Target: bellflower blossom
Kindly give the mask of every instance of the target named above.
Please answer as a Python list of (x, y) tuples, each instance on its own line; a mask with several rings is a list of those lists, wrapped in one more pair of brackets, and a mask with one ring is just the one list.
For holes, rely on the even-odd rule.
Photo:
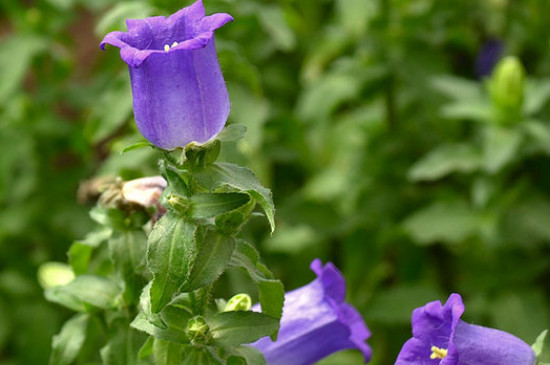
[(475, 69), (478, 79), (482, 79), (486, 77), (490, 76), (495, 66), (498, 62), (502, 56), (504, 46), (502, 41), (496, 39), (492, 39), (484, 43), (481, 48), (476, 58), (475, 63)]
[(220, 13), (206, 16), (202, 1), (198, 0), (190, 6), (180, 10), (168, 17), (159, 16), (142, 19), (130, 19), (126, 21), (128, 32), (115, 31), (106, 35), (99, 46), (104, 50), (106, 43), (120, 48), (121, 58), (128, 64), (132, 87), (134, 114), (138, 129), (145, 138), (158, 147), (168, 150), (184, 146), (191, 142), (205, 143), (216, 136), (224, 126), (230, 112), (230, 104), (226, 86), (218, 61), (214, 41), (214, 31), (233, 19), (229, 14)]
[[(312, 263), (310, 267), (318, 277), (314, 281), (293, 291), (286, 293), (282, 317), (277, 341), (273, 342), (269, 337), (262, 338), (251, 345), (263, 353), (268, 365), (306, 365), (311, 364), (337, 351), (354, 348), (361, 351), (366, 361), (371, 359), (371, 350), (365, 341), (370, 337), (370, 333), (361, 316), (355, 308), (344, 302), (346, 290), (345, 280), (339, 270), (331, 262), (323, 266), (320, 260), (316, 259)], [(251, 310), (259, 311), (259, 305), (254, 305)]]
[(405, 343), (399, 354), (395, 365), (534, 365), (536, 360), (535, 354), (529, 345), (513, 335), (499, 330), (466, 323), (459, 319), (464, 311), (463, 299), (457, 294), (451, 294), (443, 307), (440, 301), (431, 302), (422, 307), (415, 309), (412, 316), (412, 327), (413, 337)]

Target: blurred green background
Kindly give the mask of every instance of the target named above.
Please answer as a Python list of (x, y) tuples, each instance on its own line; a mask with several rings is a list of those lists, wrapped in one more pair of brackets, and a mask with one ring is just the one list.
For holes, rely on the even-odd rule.
[[(236, 21), (217, 31), (216, 44), (233, 105), (229, 123), (244, 123), (248, 128), (247, 137), (236, 146), (226, 146), (222, 158), (251, 167), (275, 195), (278, 229), (272, 237), (263, 219), (253, 220), (243, 234), (255, 242), (269, 265), (290, 290), (313, 280), (308, 264), (316, 257), (336, 263), (348, 280), (348, 300), (360, 310), (372, 331), (373, 364), (392, 364), (410, 333), (410, 311), (430, 300), (445, 300), (450, 292), (461, 292), (466, 302), (465, 320), (509, 331), (530, 343), (550, 324), (550, 108), (549, 1), (541, 0), (204, 0), (207, 13), (228, 12)], [(51, 339), (70, 313), (45, 301), (37, 279), (38, 266), (47, 261), (66, 261), (66, 251), (73, 240), (82, 238), (93, 225), (87, 214), (94, 199), (94, 178), (118, 175), (128, 179), (156, 173), (156, 156), (149, 148), (120, 154), (124, 147), (141, 139), (132, 120), (132, 103), (126, 66), (120, 59), (118, 49), (99, 50), (98, 43), (106, 32), (125, 29), (124, 19), (169, 14), (191, 3), (183, 0), (118, 1), (114, 0), (17, 0), (0, 2), (0, 364), (47, 364)], [(484, 79), (476, 65), (490, 65), (503, 55), (517, 56), (527, 77), (522, 80), (520, 67)], [(362, 363), (359, 354), (349, 350), (322, 361), (326, 365)], [(228, 281), (238, 288), (238, 276)]]

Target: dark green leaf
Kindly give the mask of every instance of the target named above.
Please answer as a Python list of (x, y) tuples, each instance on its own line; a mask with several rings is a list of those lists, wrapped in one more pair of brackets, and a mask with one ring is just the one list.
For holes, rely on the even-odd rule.
[(195, 259), (197, 252), (197, 244), (195, 234), (196, 226), (187, 220), (172, 213), (168, 213), (156, 223), (154, 228), (149, 237), (148, 245), (147, 260), (148, 266), (154, 277), (152, 282), (150, 291), (151, 305), (151, 312), (158, 313), (169, 302), (178, 291), (182, 284), (187, 280), (191, 270), (191, 266)]
[(215, 314), (209, 321), (210, 333), (215, 341), (225, 346), (234, 346), (246, 343), (251, 343), (263, 337), (268, 336), (277, 331), (279, 326), (278, 319), (270, 317), (264, 314), (250, 311), (234, 311), (230, 312), (223, 312)]
[(153, 355), (153, 350), (154, 338), (156, 337), (150, 336), (149, 336), (138, 352), (138, 358), (141, 360), (148, 358)]
[(89, 315), (85, 314), (78, 314), (66, 322), (58, 335), (54, 336), (52, 343), (52, 352), (49, 360), (50, 365), (71, 365), (78, 355), (86, 338), (86, 333), (89, 320)]
[(246, 168), (228, 163), (214, 163), (197, 172), (195, 176), (198, 182), (211, 192), (215, 192), (227, 187), (240, 191), (248, 193), (261, 205), (265, 212), (273, 232), (275, 227), (274, 216), (274, 206), (270, 190), (262, 186), (256, 178), (253, 172)]
[(124, 320), (116, 320), (110, 327), (108, 333), (109, 337), (107, 343), (100, 351), (101, 357), (104, 365), (135, 365), (139, 364), (137, 356), (138, 352), (145, 340), (145, 336), (129, 327), (129, 323)]
[(191, 197), (191, 202), (192, 216), (197, 219), (214, 217), (224, 213), (238, 208), (250, 201), (250, 197), (248, 194), (238, 193), (204, 193), (202, 194), (196, 194)]
[(182, 290), (189, 291), (200, 288), (212, 283), (224, 272), (230, 261), (236, 245), (235, 238), (223, 235), (213, 231), (209, 231), (199, 245), (198, 252), (190, 274), (183, 287)]

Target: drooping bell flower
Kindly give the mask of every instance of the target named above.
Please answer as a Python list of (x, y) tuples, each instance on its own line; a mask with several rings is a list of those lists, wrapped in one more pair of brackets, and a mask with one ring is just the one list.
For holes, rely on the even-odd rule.
[(494, 329), (466, 323), (459, 319), (465, 310), (460, 294), (452, 294), (443, 306), (440, 301), (431, 302), (422, 307), (415, 309), (412, 316), (412, 327), (413, 337), (405, 343), (399, 354), (395, 365), (535, 365), (536, 355), (529, 345), (518, 338), (508, 333)]
[[(370, 337), (370, 333), (361, 316), (354, 307), (344, 302), (346, 290), (345, 280), (339, 270), (331, 262), (323, 266), (320, 260), (316, 259), (312, 263), (310, 267), (318, 277), (314, 281), (285, 295), (285, 301), (277, 341), (273, 342), (269, 337), (262, 338), (251, 345), (263, 353), (268, 365), (309, 365), (335, 352), (347, 349), (359, 349), (364, 356), (366, 363), (371, 357), (371, 349), (365, 341)], [(254, 305), (251, 310), (259, 311), (259, 305)]]
[(476, 75), (478, 79), (482, 79), (491, 75), (493, 70), (495, 66), (501, 58), (503, 53), (504, 47), (503, 42), (497, 39), (492, 39), (485, 42), (482, 46), (477, 55), (475, 62), (475, 69)]
[(133, 97), (134, 114), (138, 129), (145, 138), (158, 147), (167, 150), (185, 146), (191, 142), (205, 143), (216, 136), (224, 126), (230, 112), (230, 104), (226, 86), (218, 61), (214, 41), (214, 31), (233, 19), (230, 15), (222, 13), (206, 16), (202, 1), (198, 0), (190, 6), (180, 10), (168, 17), (159, 16), (142, 19), (130, 19), (126, 21), (128, 32), (115, 31), (106, 35), (100, 45), (103, 50), (107, 43), (120, 48), (121, 57), (129, 66)]

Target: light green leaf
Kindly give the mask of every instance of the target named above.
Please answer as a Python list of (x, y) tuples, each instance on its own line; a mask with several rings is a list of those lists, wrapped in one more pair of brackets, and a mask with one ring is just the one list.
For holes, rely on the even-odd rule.
[(209, 321), (210, 333), (215, 341), (225, 346), (235, 346), (241, 344), (253, 342), (261, 338), (269, 335), (277, 331), (279, 326), (279, 320), (260, 313), (249, 311), (233, 311), (231, 312), (223, 312), (215, 314)]
[(218, 134), (216, 138), (222, 142), (235, 142), (241, 140), (245, 135), (247, 131), (247, 127), (244, 124), (234, 123), (225, 126), (223, 130)]
[(450, 243), (458, 243), (473, 234), (478, 232), (478, 217), (464, 204), (460, 202), (438, 202), (417, 211), (406, 219), (402, 224), (405, 229), (418, 244), (431, 244), (439, 242)]
[(261, 205), (265, 212), (271, 227), (272, 233), (275, 228), (274, 213), (274, 206), (270, 190), (262, 186), (256, 178), (253, 172), (246, 168), (228, 163), (214, 163), (195, 173), (196, 180), (209, 191), (214, 192), (229, 188), (239, 191), (247, 193), (251, 196)]
[(167, 213), (155, 225), (153, 230), (149, 236), (147, 258), (147, 263), (149, 268), (154, 275), (150, 290), (151, 306), (151, 312), (158, 313), (169, 302), (188, 278), (197, 252), (197, 244), (195, 234), (196, 230), (196, 226), (182, 217), (171, 213)]
[(71, 365), (78, 355), (86, 338), (86, 333), (90, 316), (86, 314), (77, 314), (65, 323), (62, 328), (60, 333), (54, 336), (52, 343), (52, 351), (49, 362), (50, 365)]
[(264, 5), (257, 11), (261, 24), (264, 29), (271, 37), (271, 38), (280, 49), (284, 51), (290, 51), (295, 47), (296, 41), (295, 34), (286, 21), (284, 10), (278, 5), (272, 4), (274, 5)]
[(73, 281), (64, 286), (58, 286), (46, 290), (45, 295), (47, 299), (77, 311), (92, 311), (95, 309), (111, 309), (117, 306), (121, 288), (113, 281), (107, 278), (93, 275), (81, 275), (76, 277)]
[(495, 173), (508, 164), (515, 158), (522, 139), (519, 129), (506, 128), (494, 126), (485, 130), (483, 156), (483, 165), (486, 171), (490, 173)]
[(546, 79), (542, 80), (527, 80), (525, 87), (525, 94), (523, 107), (523, 111), (526, 115), (530, 115), (536, 113), (541, 110), (550, 98), (550, 80)]
[(430, 152), (412, 166), (408, 173), (409, 179), (413, 181), (431, 181), (436, 180), (454, 172), (469, 173), (474, 171), (480, 167), (481, 157), (478, 151), (472, 146), (468, 144), (449, 144), (438, 147)]
[(431, 80), (432, 86), (441, 93), (454, 100), (466, 100), (470, 101), (474, 100), (478, 100), (484, 96), (483, 90), (478, 82), (476, 82), (462, 78), (446, 75), (445, 75), (435, 77)]
[(197, 289), (213, 283), (226, 269), (232, 257), (236, 244), (235, 239), (230, 236), (226, 236), (210, 230), (199, 245), (198, 252), (190, 274), (182, 288), (185, 292)]

